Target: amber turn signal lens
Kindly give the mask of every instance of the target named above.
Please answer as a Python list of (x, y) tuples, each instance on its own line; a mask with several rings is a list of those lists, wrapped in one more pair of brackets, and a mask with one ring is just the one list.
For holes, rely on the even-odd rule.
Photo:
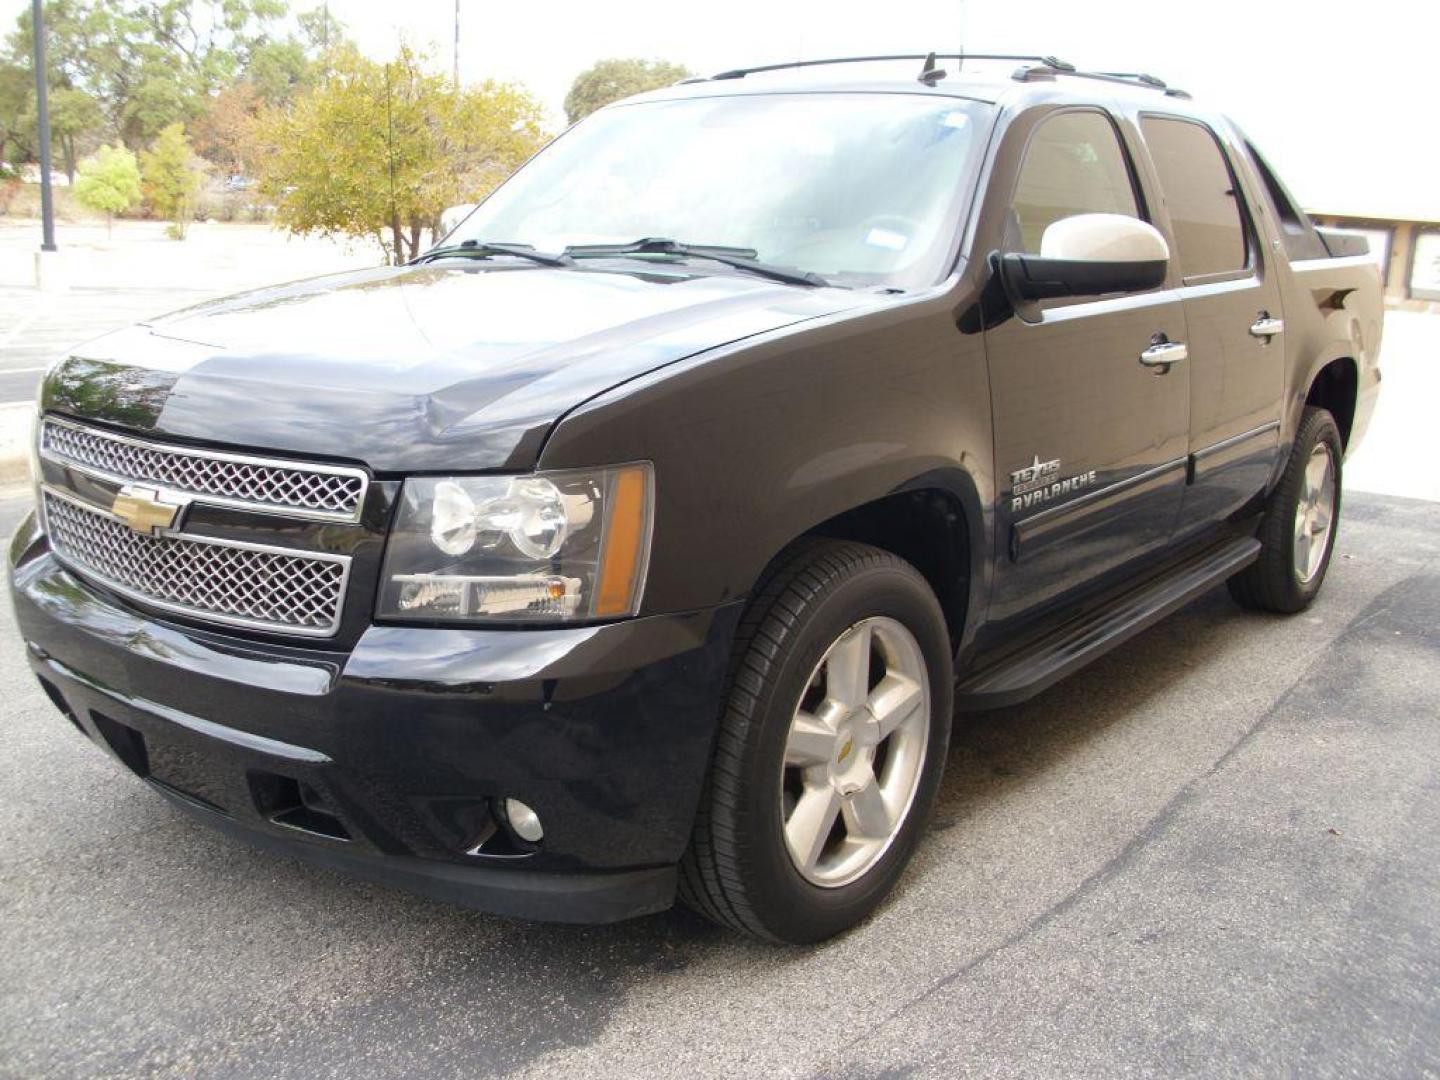
[(644, 562), (649, 530), (647, 489), (648, 473), (643, 466), (624, 467), (615, 478), (594, 612), (598, 616), (626, 615), (631, 612)]

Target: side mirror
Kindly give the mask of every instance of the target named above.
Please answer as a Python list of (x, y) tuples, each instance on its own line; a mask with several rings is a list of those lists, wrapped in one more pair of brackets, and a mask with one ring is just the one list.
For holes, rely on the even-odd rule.
[(1097, 296), (1110, 293), (1144, 291), (1164, 284), (1170, 251), (1164, 238), (1153, 226), (1128, 216), (1109, 214), (1080, 214), (1058, 220), (1047, 227), (1043, 235), (1040, 254), (1006, 253), (1000, 258), (1000, 273), (1007, 288), (1017, 298), (1029, 300), (1063, 297)]

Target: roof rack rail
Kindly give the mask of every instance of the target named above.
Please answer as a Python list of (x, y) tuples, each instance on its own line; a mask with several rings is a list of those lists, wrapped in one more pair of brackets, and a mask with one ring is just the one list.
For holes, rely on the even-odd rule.
[(1015, 80), (1023, 82), (1039, 79), (1052, 79), (1057, 75), (1066, 75), (1075, 77), (1144, 87), (1159, 90), (1171, 97), (1189, 99), (1192, 95), (1178, 88), (1171, 87), (1158, 77), (1143, 73), (1095, 72), (1075, 69), (1071, 66), (1056, 67), (1045, 63), (1020, 66), (1012, 75)]
[(692, 82), (740, 79), (748, 75), (793, 69), (843, 64), (877, 62), (914, 61), (924, 62), (930, 58), (963, 62), (969, 60), (1030, 61), (1047, 65), (1059, 70), (1074, 71), (1074, 66), (1053, 56), (1039, 56), (1008, 54), (959, 53), (953, 54), (927, 53), (840, 57), (794, 61), (727, 70), (711, 76), (686, 81)]
[(742, 79), (748, 75), (832, 65), (880, 62), (919, 61), (925, 65), (919, 78), (930, 86), (947, 74), (934, 66), (937, 60), (952, 60), (962, 65), (966, 61), (1019, 61), (1022, 65), (1011, 74), (1016, 81), (1052, 78), (1061, 75), (1138, 85), (1162, 91), (1169, 96), (1188, 99), (1190, 95), (1182, 90), (1169, 86), (1159, 78), (1145, 73), (1095, 72), (1080, 70), (1074, 65), (1051, 55), (968, 53), (930, 53), (853, 56), (793, 61), (726, 70), (710, 76), (687, 79), (681, 84)]
[(1157, 89), (1164, 89), (1168, 86), (1164, 81), (1155, 76), (1141, 72), (1121, 72), (1107, 71), (1097, 73), (1110, 78), (1130, 80), (1134, 80)]
[(1137, 82), (1151, 88), (1164, 91), (1169, 96), (1187, 99), (1191, 97), (1189, 93), (1179, 88), (1170, 86), (1163, 80), (1147, 73), (1139, 72), (1099, 72), (1098, 75), (1113, 79)]

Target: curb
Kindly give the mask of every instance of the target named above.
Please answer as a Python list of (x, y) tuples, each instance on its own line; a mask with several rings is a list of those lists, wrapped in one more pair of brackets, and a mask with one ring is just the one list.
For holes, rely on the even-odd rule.
[(33, 435), (33, 426), (35, 407), (30, 401), (11, 404), (0, 405), (0, 487), (28, 484), (30, 477), (30, 446)]

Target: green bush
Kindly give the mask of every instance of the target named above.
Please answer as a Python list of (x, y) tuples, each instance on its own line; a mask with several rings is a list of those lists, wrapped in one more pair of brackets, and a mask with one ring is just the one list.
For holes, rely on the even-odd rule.
[(80, 163), (78, 175), (72, 189), (74, 199), (84, 207), (106, 215), (108, 234), (115, 215), (127, 211), (141, 201), (141, 179), (136, 156), (126, 148), (118, 146), (100, 146), (97, 152)]
[(9, 213), (12, 205), (23, 186), (17, 171), (0, 160), (0, 215), (5, 215)]
[(150, 149), (141, 153), (140, 162), (146, 198), (157, 214), (170, 219), (173, 227), (167, 229), (167, 235), (176, 240), (184, 240), (187, 224), (196, 217), (197, 204), (204, 178), (202, 173), (194, 164), (194, 154), (186, 137), (184, 124), (177, 122), (164, 127)]

